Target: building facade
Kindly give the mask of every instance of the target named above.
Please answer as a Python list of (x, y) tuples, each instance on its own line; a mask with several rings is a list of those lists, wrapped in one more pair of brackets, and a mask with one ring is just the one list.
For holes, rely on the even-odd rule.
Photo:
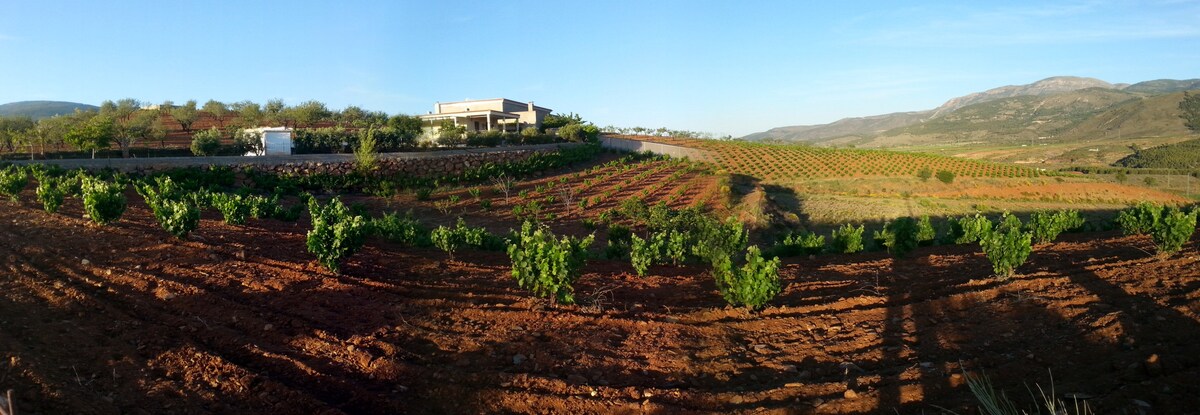
[(545, 117), (551, 113), (551, 109), (534, 105), (532, 101), (526, 103), (503, 98), (475, 100), (441, 103), (435, 103), (433, 110), (428, 114), (418, 116), (424, 122), (425, 138), (436, 137), (442, 123), (451, 119), (455, 126), (464, 126), (467, 132), (501, 131), (506, 132), (518, 132), (527, 127), (540, 127)]

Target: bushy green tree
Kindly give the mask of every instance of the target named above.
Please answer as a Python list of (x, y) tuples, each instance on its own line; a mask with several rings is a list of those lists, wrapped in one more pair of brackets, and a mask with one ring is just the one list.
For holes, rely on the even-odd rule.
[(955, 174), (953, 172), (945, 170), (941, 170), (936, 173), (937, 179), (945, 184), (949, 184), (953, 182), (955, 178)]
[(929, 166), (925, 166), (919, 169), (917, 173), (917, 177), (923, 181), (927, 181), (933, 177), (933, 171)]
[(93, 112), (78, 112), (74, 115), (76, 119), (72, 126), (65, 134), (63, 138), (65, 142), (83, 151), (90, 151), (93, 159), (96, 151), (109, 146), (114, 137), (114, 122), (110, 117), (97, 115)]
[(221, 131), (214, 127), (210, 129), (198, 131), (194, 134), (190, 147), (192, 153), (197, 156), (211, 156), (216, 155), (220, 147)]
[(199, 117), (199, 113), (197, 108), (197, 104), (195, 100), (189, 100), (183, 105), (174, 107), (169, 110), (170, 114), (186, 133), (190, 133), (192, 126)]

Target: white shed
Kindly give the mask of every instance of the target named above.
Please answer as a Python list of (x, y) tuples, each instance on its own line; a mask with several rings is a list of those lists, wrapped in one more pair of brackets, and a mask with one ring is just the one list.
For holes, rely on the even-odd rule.
[(293, 141), (292, 139), (293, 129), (285, 127), (261, 127), (257, 128), (242, 130), (246, 133), (257, 135), (260, 142), (261, 150), (248, 152), (246, 156), (277, 155), (291, 155), (293, 150)]

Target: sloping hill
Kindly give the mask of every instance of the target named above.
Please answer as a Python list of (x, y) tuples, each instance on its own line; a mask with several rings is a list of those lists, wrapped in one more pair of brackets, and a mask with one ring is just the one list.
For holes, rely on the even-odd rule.
[(746, 136), (745, 140), (756, 141), (767, 141), (771, 140), (786, 141), (803, 141), (816, 143), (829, 141), (840, 138), (851, 137), (861, 138), (874, 135), (894, 128), (901, 127), (922, 121), (930, 117), (932, 111), (921, 111), (917, 112), (905, 112), (874, 116), (847, 118), (828, 124), (804, 126), (794, 126), (774, 128), (765, 132), (757, 133)]
[(1174, 115), (1181, 91), (1200, 89), (1200, 79), (1175, 80), (1161, 79), (1131, 84), (1112, 84), (1098, 79), (1077, 77), (1052, 77), (1029, 84), (1000, 87), (951, 99), (934, 110), (896, 113), (868, 117), (846, 118), (830, 124), (781, 127), (743, 137), (752, 141), (795, 141), (815, 144), (878, 147), (962, 143), (1001, 144), (1041, 138), (1059, 140), (1134, 137), (1156, 137), (1177, 136), (1187, 133)]
[(1165, 94), (1200, 89), (1200, 79), (1177, 80), (1165, 79), (1155, 80), (1142, 82), (1131, 85), (1122, 90), (1130, 92), (1150, 94)]
[(925, 122), (890, 130), (880, 135), (876, 140), (876, 145), (900, 145), (908, 143), (907, 137), (922, 136), (925, 141), (948, 142), (975, 141), (996, 142), (1052, 138), (1059, 136), (1116, 104), (1138, 99), (1137, 95), (1119, 90), (1102, 88), (1091, 88), (1082, 90), (1045, 96), (1020, 96), (982, 102), (966, 106), (952, 112)]
[(1200, 169), (1200, 139), (1183, 142), (1136, 151), (1135, 153), (1118, 161), (1115, 165), (1127, 167), (1140, 168), (1198, 169)]
[(951, 99), (938, 108), (934, 110), (934, 117), (949, 113), (967, 106), (1008, 98), (1024, 96), (1043, 96), (1075, 91), (1092, 88), (1115, 89), (1114, 85), (1104, 81), (1092, 78), (1064, 76), (1058, 76), (1044, 79), (1031, 84), (1021, 85), (1013, 85), (1000, 87)]
[(0, 105), (0, 116), (6, 116), (19, 115), (28, 116), (34, 119), (48, 118), (53, 116), (73, 113), (77, 109), (85, 111), (98, 109), (98, 107), (91, 105), (79, 103), (58, 101), (19, 101)]
[(1184, 96), (1181, 92), (1171, 94), (1136, 98), (1119, 103), (1081, 122), (1060, 137), (1064, 140), (1100, 140), (1124, 137), (1156, 137), (1187, 136), (1189, 132), (1179, 117), (1178, 105)]

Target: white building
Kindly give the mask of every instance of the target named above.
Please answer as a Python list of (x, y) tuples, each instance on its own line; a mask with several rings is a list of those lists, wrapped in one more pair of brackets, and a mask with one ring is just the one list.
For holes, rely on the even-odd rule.
[(242, 134), (251, 134), (256, 135), (260, 145), (259, 149), (248, 152), (245, 156), (280, 155), (291, 155), (293, 151), (293, 129), (285, 127), (258, 127), (260, 128), (247, 129), (243, 130)]
[(442, 120), (453, 120), (455, 125), (465, 126), (467, 132), (477, 132), (497, 130), (509, 132), (518, 132), (527, 127), (540, 127), (545, 117), (551, 113), (551, 109), (534, 105), (532, 101), (525, 103), (503, 98), (474, 100), (443, 103), (439, 102), (434, 105), (434, 109), (430, 114), (418, 116), (424, 123), (427, 137), (436, 136)]

